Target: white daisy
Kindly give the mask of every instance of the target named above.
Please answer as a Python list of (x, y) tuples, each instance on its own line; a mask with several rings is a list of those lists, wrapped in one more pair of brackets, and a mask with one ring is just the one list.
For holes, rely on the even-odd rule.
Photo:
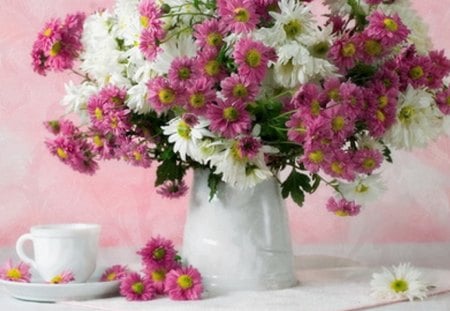
[(394, 300), (406, 298), (410, 300), (418, 299), (422, 300), (427, 297), (427, 293), (429, 285), (423, 279), (420, 271), (410, 265), (410, 263), (404, 263), (397, 266), (393, 266), (391, 270), (383, 267), (383, 272), (379, 273), (375, 273), (372, 275), (372, 279), (370, 283), (371, 287), (371, 296), (372, 296), (378, 299), (389, 300)]
[(175, 58), (183, 56), (192, 57), (196, 56), (197, 51), (197, 47), (191, 36), (180, 36), (179, 38), (170, 40), (160, 45), (161, 51), (158, 55), (154, 61), (152, 66), (155, 71), (161, 74), (167, 74), (170, 68), (172, 62)]
[(127, 94), (126, 105), (133, 111), (137, 113), (142, 114), (149, 112), (151, 108), (147, 100), (147, 91), (148, 89), (146, 83), (140, 83), (135, 85), (128, 89)]
[(426, 146), (428, 142), (436, 138), (442, 131), (442, 119), (434, 106), (434, 102), (433, 95), (422, 89), (418, 89), (408, 86), (406, 92), (400, 96), (397, 111), (397, 121), (386, 134), (384, 138), (385, 142), (399, 149), (405, 149), (410, 150), (414, 147), (422, 147)]
[(386, 189), (381, 179), (379, 174), (374, 174), (372, 175), (363, 177), (363, 176), (358, 177), (354, 182), (348, 183), (339, 182), (338, 189), (347, 200), (353, 200), (357, 203), (363, 205), (376, 200), (380, 198), (380, 196)]
[(73, 81), (69, 81), (65, 86), (66, 95), (62, 98), (62, 105), (65, 106), (66, 113), (74, 112), (79, 115), (83, 122), (87, 122), (89, 118), (87, 112), (86, 108), (89, 97), (96, 93), (98, 89), (94, 84), (89, 82), (85, 82), (78, 84), (74, 84)]
[(170, 120), (167, 126), (162, 126), (163, 134), (169, 136), (168, 140), (170, 143), (174, 143), (173, 150), (178, 153), (183, 161), (186, 161), (186, 156), (193, 158), (195, 158), (198, 151), (198, 147), (201, 141), (204, 137), (208, 137), (212, 136), (211, 132), (207, 128), (209, 124), (208, 120), (199, 117), (195, 124), (191, 125), (183, 119), (177, 116), (177, 118)]
[(117, 17), (117, 22), (115, 31), (118, 36), (124, 40), (124, 44), (128, 46), (133, 46), (137, 42), (139, 42), (140, 34), (142, 29), (140, 21), (139, 14), (138, 10), (139, 0), (117, 0), (114, 12)]

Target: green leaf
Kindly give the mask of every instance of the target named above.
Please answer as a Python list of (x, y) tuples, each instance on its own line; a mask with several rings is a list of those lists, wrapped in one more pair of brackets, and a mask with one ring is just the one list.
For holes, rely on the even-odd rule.
[(212, 172), (211, 171), (208, 177), (208, 187), (210, 188), (209, 199), (211, 201), (217, 193), (219, 184), (222, 182), (222, 174), (219, 175)]
[(383, 152), (383, 156), (384, 156), (387, 162), (392, 163), (393, 163), (393, 160), (391, 156), (391, 150), (386, 146), (384, 146)]
[(357, 24), (357, 29), (362, 30), (368, 23), (367, 18), (366, 20), (366, 15), (363, 9), (359, 3), (359, 0), (347, 0), (347, 2), (352, 9), (351, 15), (354, 17)]
[(305, 196), (304, 192), (310, 193), (313, 188), (310, 184), (311, 179), (307, 175), (300, 173), (293, 169), (290, 174), (287, 178), (281, 185), (282, 189), (281, 193), (283, 198), (290, 196), (297, 205), (302, 206), (304, 201)]
[(176, 157), (173, 157), (163, 161), (158, 167), (156, 171), (157, 179), (156, 177), (155, 186), (157, 186), (161, 185), (165, 182), (169, 180), (181, 180), (184, 175), (185, 171), (185, 170), (182, 166), (177, 163), (177, 161)]
[(349, 70), (347, 75), (346, 77), (356, 84), (362, 86), (368, 81), (372, 79), (373, 75), (376, 73), (377, 69), (375, 66), (373, 66), (366, 64), (362, 63), (358, 63), (358, 64)]

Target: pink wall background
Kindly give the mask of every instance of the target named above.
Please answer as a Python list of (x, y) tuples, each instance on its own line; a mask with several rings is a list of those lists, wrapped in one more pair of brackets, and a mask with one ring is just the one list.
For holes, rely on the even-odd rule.
[[(30, 226), (41, 223), (72, 222), (78, 221), (99, 223), (103, 225), (102, 246), (131, 246), (142, 245), (149, 237), (158, 234), (174, 239), (177, 244), (181, 243), (187, 203), (187, 198), (175, 201), (161, 199), (153, 190), (155, 176), (154, 169), (138, 169), (119, 162), (102, 163), (102, 169), (93, 177), (77, 174), (48, 154), (43, 142), (47, 134), (42, 125), (43, 121), (57, 117), (63, 113), (63, 108), (58, 104), (64, 93), (63, 82), (69, 80), (69, 75), (51, 74), (44, 79), (31, 71), (29, 53), (37, 32), (48, 18), (65, 14), (77, 10), (91, 11), (103, 7), (110, 7), (112, 0), (3, 0), (0, 10), (0, 246), (12, 246), (19, 235), (27, 231)], [(315, 243), (425, 242), (442, 241), (450, 242), (450, 179), (450, 138), (443, 138), (426, 149), (413, 153), (395, 153), (395, 164), (387, 167), (384, 176), (389, 189), (376, 203), (366, 206), (358, 218), (339, 218), (325, 211), (324, 205), (329, 194), (328, 190), (323, 189), (307, 199), (305, 206), (301, 209), (287, 202), (294, 244)], [(450, 41), (448, 21), (450, 17), (450, 0), (432, 1), (413, 0), (414, 6), (429, 25), (432, 39), (437, 49), (446, 49), (450, 57)]]

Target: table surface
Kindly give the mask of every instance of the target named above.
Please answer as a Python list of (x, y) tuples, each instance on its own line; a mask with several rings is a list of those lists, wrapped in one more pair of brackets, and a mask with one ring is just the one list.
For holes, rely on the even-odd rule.
[(63, 301), (56, 303), (41, 303), (22, 301), (12, 298), (3, 287), (0, 291), (0, 310), (17, 311), (44, 311), (62, 310), (66, 311), (81, 310), (104, 310), (108, 311), (131, 310), (262, 310), (300, 310), (304, 311), (363, 310), (450, 310), (450, 270), (440, 269), (421, 268), (425, 278), (437, 286), (425, 301), (399, 302), (387, 304), (369, 297), (370, 287), (369, 283), (373, 272), (380, 271), (380, 267), (367, 267), (348, 259), (325, 256), (310, 255), (296, 258), (297, 262), (297, 276), (300, 282), (298, 286), (284, 290), (255, 292), (251, 291), (243, 292), (236, 292), (218, 296), (206, 296), (200, 301), (177, 302), (164, 298), (143, 302), (130, 302), (121, 297), (82, 301)]

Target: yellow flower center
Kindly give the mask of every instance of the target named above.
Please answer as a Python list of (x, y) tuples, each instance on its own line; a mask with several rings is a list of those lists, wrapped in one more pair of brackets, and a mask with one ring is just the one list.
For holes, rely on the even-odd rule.
[(184, 274), (184, 275), (179, 276), (177, 280), (177, 284), (183, 289), (188, 289), (192, 287), (193, 285), (193, 281), (191, 277), (187, 275)]
[(383, 49), (381, 44), (377, 41), (372, 39), (368, 39), (368, 40), (364, 42), (364, 50), (368, 55), (373, 56), (377, 56), (381, 55)]
[(261, 54), (258, 50), (254, 49), (250, 49), (247, 53), (246, 58), (245, 56), (245, 61), (249, 66), (254, 68), (259, 66), (261, 63)]
[(383, 95), (378, 98), (379, 107), (382, 108), (386, 107), (389, 101), (387, 96), (385, 95)]
[(342, 217), (350, 216), (349, 215), (349, 213), (347, 211), (341, 210), (339, 210), (335, 212), (335, 215)]
[(142, 154), (138, 151), (134, 151), (133, 154), (134, 159), (137, 161), (141, 161), (143, 157), (142, 158)]
[(143, 28), (148, 28), (149, 24), (149, 20), (150, 21), (148, 17), (144, 16), (140, 16), (140, 23)]
[(450, 96), (448, 96), (446, 100), (446, 104), (450, 106)]
[(137, 294), (142, 294), (144, 290), (144, 284), (141, 282), (138, 282), (134, 283), (131, 287), (132, 291)]
[(160, 90), (158, 94), (159, 99), (161, 102), (162, 103), (167, 105), (173, 103), (175, 99), (175, 94), (173, 90), (168, 88), (164, 88)]
[(232, 91), (233, 95), (233, 96), (243, 98), (241, 97), (245, 97), (249, 94), (248, 93), (247, 89), (244, 84), (240, 83), (239, 83), (234, 86)]
[(94, 110), (94, 114), (97, 120), (100, 121), (103, 119), (103, 111), (98, 107)]
[(49, 37), (51, 36), (53, 32), (51, 28), (48, 28), (44, 30), (43, 34), (45, 37)]
[(355, 189), (356, 192), (359, 193), (363, 193), (368, 191), (369, 189), (369, 187), (368, 186), (361, 183), (357, 185)]
[(238, 111), (236, 108), (232, 107), (228, 107), (223, 110), (223, 116), (226, 120), (231, 122), (236, 121), (239, 115)]
[(189, 101), (190, 105), (195, 108), (200, 108), (204, 106), (205, 104), (205, 96), (201, 93), (196, 93), (192, 95), (191, 94)]
[(208, 45), (218, 47), (222, 45), (223, 41), (222, 35), (220, 33), (216, 32), (212, 32), (207, 35), (206, 41)]
[(242, 22), (244, 23), (248, 22), (250, 18), (250, 14), (248, 10), (242, 7), (237, 7), (239, 8), (234, 9), (234, 20), (238, 22)]
[(9, 269), (6, 273), (6, 275), (9, 279), (14, 280), (18, 280), (22, 278), (22, 274), (20, 270), (17, 268), (11, 268), (13, 269)]
[(412, 68), (411, 68), (409, 72), (409, 75), (411, 79), (416, 80), (422, 78), (424, 74), (423, 68), (420, 66), (416, 66)]
[(344, 171), (342, 163), (336, 161), (331, 164), (331, 169), (334, 173), (338, 175), (342, 175)]
[(338, 89), (335, 88), (328, 91), (328, 94), (329, 98), (336, 101), (340, 99), (340, 94)]
[(101, 147), (104, 145), (102, 138), (98, 135), (95, 135), (93, 138), (93, 142), (96, 146)]
[(191, 128), (186, 122), (182, 121), (181, 120), (178, 124), (177, 128), (177, 132), (180, 137), (186, 140), (189, 140), (191, 136), (190, 134), (191, 132)]
[(344, 44), (341, 50), (343, 56), (346, 57), (351, 57), (355, 55), (356, 51), (356, 47), (354, 43), (353, 42), (349, 42), (345, 44)]
[(343, 116), (336, 116), (336, 117), (332, 119), (332, 128), (334, 132), (338, 132), (342, 130), (344, 128), (345, 124), (345, 120)]
[(68, 158), (68, 154), (61, 148), (57, 148), (57, 150), (56, 151), (58, 156), (62, 159), (66, 159)]
[(405, 106), (400, 110), (398, 118), (402, 124), (407, 125), (411, 124), (413, 118), (416, 113), (416, 109), (414, 107), (410, 106)]
[(366, 169), (373, 169), (375, 167), (376, 163), (376, 161), (372, 158), (367, 158), (363, 160), (362, 166)]
[(186, 80), (190, 78), (191, 72), (189, 68), (185, 67), (181, 68), (180, 69), (178, 72), (178, 77), (182, 80)]
[(112, 129), (114, 129), (118, 127), (118, 119), (115, 117), (114, 116), (111, 120), (110, 124)]
[(393, 291), (397, 293), (401, 293), (406, 292), (409, 288), (408, 283), (406, 280), (400, 279), (396, 279), (391, 282), (390, 286)]
[(160, 260), (164, 258), (166, 253), (165, 249), (161, 247), (159, 247), (154, 250), (152, 254), (153, 254), (153, 258), (157, 260)]
[(310, 51), (313, 56), (319, 58), (325, 58), (330, 48), (330, 44), (328, 42), (324, 41), (325, 42), (321, 42), (317, 43), (310, 48)]
[(205, 64), (204, 69), (207, 75), (213, 77), (220, 73), (220, 65), (218, 61), (216, 60), (210, 60)]
[(322, 151), (318, 150), (309, 153), (308, 157), (312, 162), (317, 164), (322, 162), (324, 159), (324, 155)]
[(112, 272), (108, 274), (106, 278), (109, 282), (110, 281), (116, 280), (117, 276), (117, 274), (113, 272)]
[(162, 269), (159, 269), (151, 272), (151, 276), (153, 280), (159, 282), (164, 281), (166, 276), (166, 272)]
[(384, 113), (380, 110), (377, 110), (376, 113), (376, 117), (380, 122), (384, 122), (386, 118)]
[(383, 21), (383, 22), (385, 29), (386, 29), (391, 32), (394, 32), (398, 30), (398, 25), (393, 19), (389, 18), (385, 18)]
[(320, 113), (321, 108), (320, 105), (319, 101), (316, 99), (315, 99), (311, 102), (311, 106), (310, 110), (312, 115), (314, 116), (318, 116)]
[(60, 41), (58, 41), (54, 43), (51, 48), (49, 52), (50, 56), (54, 57), (58, 55), (62, 48), (62, 45)]
[(291, 20), (283, 26), (283, 28), (286, 34), (289, 39), (294, 39), (297, 35), (301, 33), (303, 29), (303, 27), (300, 21), (296, 19), (292, 19), (294, 20)]
[(58, 284), (61, 283), (62, 279), (63, 281), (63, 277), (61, 275), (57, 275), (53, 277), (50, 281), (50, 283), (54, 284)]

